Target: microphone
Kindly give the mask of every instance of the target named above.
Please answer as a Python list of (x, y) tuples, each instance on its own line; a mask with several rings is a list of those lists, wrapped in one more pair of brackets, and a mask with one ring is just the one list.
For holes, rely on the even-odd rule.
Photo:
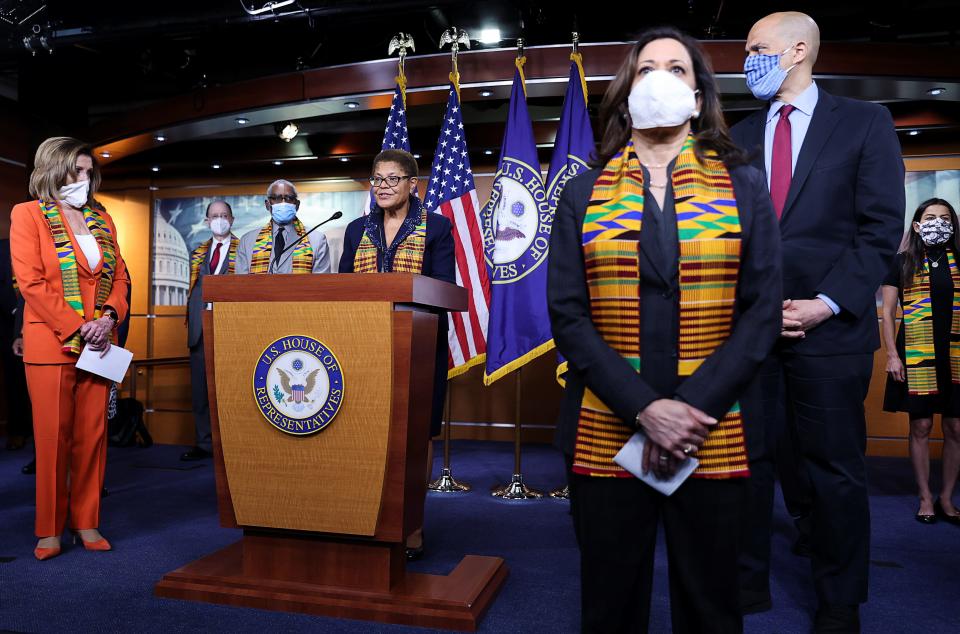
[(319, 223), (306, 232), (292, 243), (284, 248), (276, 258), (278, 260), (286, 253), (293, 248), (303, 240), (311, 233), (318, 228), (323, 225), (334, 220), (341, 218), (343, 215), (342, 211), (336, 211), (331, 217)]

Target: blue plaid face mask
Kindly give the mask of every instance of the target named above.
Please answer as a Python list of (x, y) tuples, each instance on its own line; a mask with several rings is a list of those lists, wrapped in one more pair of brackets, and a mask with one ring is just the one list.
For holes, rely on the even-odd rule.
[(787, 69), (781, 69), (779, 63), (780, 57), (795, 46), (790, 46), (778, 54), (764, 54), (750, 55), (745, 59), (744, 66), (747, 87), (756, 98), (762, 101), (768, 101), (774, 97), (779, 90), (788, 73), (795, 65)]

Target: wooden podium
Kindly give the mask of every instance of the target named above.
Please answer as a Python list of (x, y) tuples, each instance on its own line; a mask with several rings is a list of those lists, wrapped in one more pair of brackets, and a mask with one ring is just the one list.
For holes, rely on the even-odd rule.
[[(466, 310), (466, 290), (416, 274), (371, 275), (317, 275), (209, 276), (204, 279), (204, 299), (215, 306), (204, 314), (204, 335), (220, 525), (244, 530), (240, 541), (165, 575), (155, 588), (156, 596), (473, 632), (508, 574), (502, 558), (467, 555), (449, 575), (408, 574), (405, 570), (404, 538), (422, 525), (426, 480), (425, 470), (437, 333), (437, 315), (430, 309)], [(313, 422), (300, 422), (281, 413), (295, 408), (320, 408)], [(307, 375), (313, 363), (325, 379), (285, 379), (299, 371)]]

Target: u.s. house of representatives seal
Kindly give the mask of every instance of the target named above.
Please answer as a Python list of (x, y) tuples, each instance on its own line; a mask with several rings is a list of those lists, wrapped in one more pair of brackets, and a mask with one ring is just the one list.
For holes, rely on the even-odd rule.
[(323, 430), (336, 416), (342, 405), (344, 393), (343, 372), (340, 364), (333, 352), (317, 339), (303, 335), (288, 335), (269, 344), (258, 359), (253, 379), (254, 398), (258, 408), (268, 422), (282, 432), (299, 436), (306, 436)]
[(549, 249), (550, 233), (554, 213), (544, 189), (539, 171), (524, 163), (509, 157), (504, 157), (488, 202), (481, 214), (484, 248), (493, 284), (502, 284), (515, 282), (533, 271), (544, 261)]

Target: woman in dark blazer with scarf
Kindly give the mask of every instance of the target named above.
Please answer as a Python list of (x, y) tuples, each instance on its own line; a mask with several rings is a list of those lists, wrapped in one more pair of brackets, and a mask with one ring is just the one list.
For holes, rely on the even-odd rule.
[[(394, 149), (381, 152), (374, 160), (371, 181), (375, 205), (370, 214), (353, 221), (347, 226), (344, 237), (344, 248), (338, 268), (339, 273), (415, 273), (456, 284), (452, 225), (444, 216), (425, 211), (417, 195), (418, 167), (415, 158), (409, 152)], [(447, 317), (441, 313), (438, 320), (438, 332), (430, 431), (431, 437), (440, 433), (442, 420), (442, 411), (446, 393), (448, 360)], [(408, 538), (407, 559), (419, 559), (423, 553), (422, 528)], [(433, 454), (430, 442), (425, 476), (429, 481)]]
[[(672, 622), (674, 632), (741, 632), (737, 573), (737, 543), (749, 472), (738, 399), (777, 339), (781, 328), (781, 273), (777, 224), (761, 173), (748, 166), (728, 136), (711, 67), (697, 42), (673, 28), (657, 28), (644, 33), (625, 59), (601, 106), (602, 139), (593, 169), (568, 182), (556, 210), (549, 263), (548, 298), (554, 340), (569, 363), (557, 439), (567, 459), (573, 521), (581, 554), (582, 628), (585, 632), (647, 632), (657, 523), (663, 517), (668, 551)], [(615, 464), (613, 457), (638, 429), (647, 436), (643, 469), (662, 479), (671, 476), (688, 456), (697, 455), (699, 468), (668, 498)]]

